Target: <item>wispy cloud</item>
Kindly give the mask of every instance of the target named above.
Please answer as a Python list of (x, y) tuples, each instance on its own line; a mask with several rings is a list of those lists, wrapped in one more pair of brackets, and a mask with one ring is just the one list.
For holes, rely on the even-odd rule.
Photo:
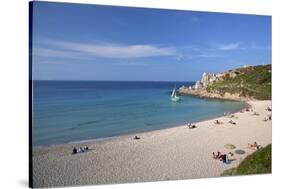
[(51, 62), (55, 60), (58, 61), (85, 60), (97, 60), (100, 58), (113, 60), (113, 62), (120, 65), (129, 66), (144, 65), (141, 58), (156, 57), (164, 57), (171, 58), (179, 62), (188, 62), (192, 59), (212, 58), (216, 58), (220, 57), (227, 56), (224, 51), (239, 50), (256, 49), (261, 48), (254, 44), (248, 47), (242, 46), (240, 42), (228, 43), (229, 44), (217, 43), (211, 44), (211, 46), (209, 47), (200, 46), (192, 44), (181, 46), (161, 46), (153, 44), (136, 44), (126, 45), (122, 44), (94, 42), (90, 43), (73, 42), (67, 41), (49, 39), (45, 39), (41, 41), (40, 45), (35, 45), (33, 52), (34, 55), (46, 58), (51, 58), (47, 61)]
[(33, 50), (33, 55), (36, 56), (52, 58), (61, 58), (76, 59), (80, 59), (87, 58), (81, 53), (76, 52), (72, 52), (65, 50), (58, 49), (52, 48), (48, 48), (34, 47)]
[(78, 58), (82, 56), (100, 57), (104, 58), (121, 59), (131, 59), (149, 57), (171, 56), (176, 54), (175, 49), (168, 47), (159, 47), (155, 45), (149, 44), (143, 44), (125, 45), (106, 43), (99, 44), (93, 43), (80, 43), (61, 41), (53, 40), (49, 40), (45, 42), (49, 47), (48, 49), (40, 48), (35, 51), (35, 55), (44, 56), (54, 56), (63, 57), (67, 58), (68, 56), (72, 57), (74, 56)]
[(233, 50), (241, 48), (240, 47), (240, 43), (230, 43), (228, 44), (222, 44), (218, 45), (218, 49), (221, 50)]

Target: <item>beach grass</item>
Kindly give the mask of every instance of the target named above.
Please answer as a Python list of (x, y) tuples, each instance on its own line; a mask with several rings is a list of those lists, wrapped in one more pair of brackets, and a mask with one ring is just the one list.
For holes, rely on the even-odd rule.
[(244, 159), (238, 166), (238, 167), (226, 170), (222, 173), (222, 176), (243, 175), (256, 174), (260, 174), (271, 173), (272, 165), (271, 161), (272, 155), (272, 148), (270, 143), (269, 145), (262, 149), (255, 152)]

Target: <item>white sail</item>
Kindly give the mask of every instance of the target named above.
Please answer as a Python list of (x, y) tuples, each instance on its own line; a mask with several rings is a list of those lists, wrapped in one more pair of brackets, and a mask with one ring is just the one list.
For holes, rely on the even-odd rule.
[(175, 86), (172, 92), (170, 100), (173, 102), (177, 102), (181, 99), (176, 95), (176, 88)]
[(172, 93), (171, 96), (172, 97), (176, 96), (175, 95), (175, 88), (174, 88)]

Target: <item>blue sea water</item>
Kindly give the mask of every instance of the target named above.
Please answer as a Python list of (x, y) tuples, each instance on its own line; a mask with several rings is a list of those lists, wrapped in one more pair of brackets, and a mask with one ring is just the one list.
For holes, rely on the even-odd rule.
[(105, 81), (33, 81), (33, 129), (33, 145), (37, 146), (67, 143), (77, 141), (110, 137), (126, 134), (148, 131), (176, 126), (188, 122), (195, 122), (219, 116), (226, 112), (237, 111), (246, 105), (241, 102), (202, 99), (194, 97), (186, 96), (181, 97), (182, 100), (178, 103), (171, 102), (169, 97), (174, 86), (191, 85), (195, 83), (181, 82), (133, 82)]

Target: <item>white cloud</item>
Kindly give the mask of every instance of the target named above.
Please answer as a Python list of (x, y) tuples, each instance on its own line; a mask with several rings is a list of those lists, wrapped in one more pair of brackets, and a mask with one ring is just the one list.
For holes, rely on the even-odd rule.
[(104, 58), (125, 59), (130, 59), (148, 57), (171, 56), (176, 54), (176, 52), (173, 48), (165, 47), (158, 47), (154, 45), (148, 44), (123, 45), (103, 43), (104, 44), (86, 43), (79, 43), (60, 41), (52, 40), (48, 40), (47, 43), (48, 46), (53, 46), (52, 49), (38, 49), (38, 52), (35, 51), (35, 54), (41, 56), (54, 56), (63, 57), (67, 58), (68, 56), (73, 57), (73, 55), (81, 57), (82, 56), (100, 57)]
[(222, 44), (218, 45), (218, 49), (221, 50), (232, 50), (239, 49), (240, 45), (240, 43), (231, 43), (229, 44)]
[(33, 55), (36, 56), (52, 58), (61, 58), (78, 59), (83, 59), (87, 58), (82, 54), (77, 52), (71, 52), (66, 50), (62, 50), (53, 48), (40, 48), (37, 47), (33, 48)]
[[(57, 40), (48, 39), (40, 40), (40, 47), (35, 45), (33, 51), (33, 55), (42, 57), (51, 58), (50, 61), (62, 61), (56, 59), (64, 59), (91, 60), (101, 58), (114, 59), (116, 63), (120, 62), (120, 65), (144, 65), (139, 59), (149, 57), (172, 57), (176, 60), (181, 62), (188, 61), (192, 59), (203, 58), (214, 58), (224, 56), (222, 51), (237, 50), (246, 50), (246, 48), (242, 47), (239, 42), (233, 43), (224, 44), (218, 43), (213, 44), (213, 48), (205, 48), (196, 46), (191, 44), (189, 45), (174, 47), (176, 46), (171, 46), (165, 47), (157, 45), (149, 44), (139, 44), (125, 45), (110, 43), (81, 43)], [(257, 48), (253, 44), (252, 48)]]

